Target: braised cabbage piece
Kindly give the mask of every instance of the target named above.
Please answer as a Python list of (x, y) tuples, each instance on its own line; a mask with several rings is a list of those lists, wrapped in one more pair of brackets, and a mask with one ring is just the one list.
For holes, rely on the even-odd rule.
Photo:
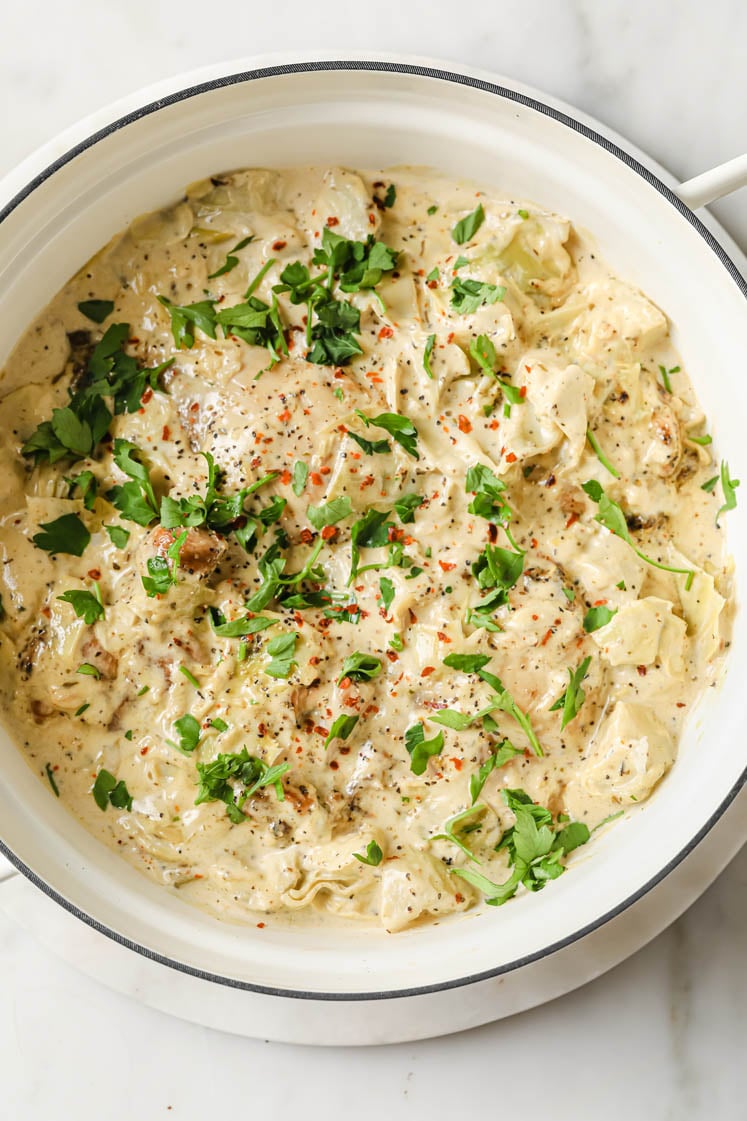
[(306, 169), (237, 171), (191, 185), (180, 202), (137, 220), (75, 275), (18, 342), (0, 382), (2, 604), (0, 678), (5, 721), (40, 779), (93, 834), (184, 900), (236, 921), (291, 914), (364, 921), (391, 931), (541, 889), (563, 873), (575, 849), (593, 859), (593, 832), (643, 803), (673, 764), (683, 724), (704, 689), (716, 680), (728, 645), (730, 574), (722, 527), (739, 485), (715, 454), (709, 430), (659, 308), (609, 269), (588, 237), (534, 203), (502, 198), (422, 169)]

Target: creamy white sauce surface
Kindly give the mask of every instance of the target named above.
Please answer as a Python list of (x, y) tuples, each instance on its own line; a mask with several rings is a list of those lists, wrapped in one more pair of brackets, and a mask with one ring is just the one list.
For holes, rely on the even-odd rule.
[[(416, 168), (378, 173), (315, 169), (241, 171), (193, 185), (178, 204), (137, 221), (69, 282), (18, 343), (0, 382), (2, 617), (0, 655), (4, 716), (31, 766), (93, 834), (185, 900), (229, 919), (255, 922), (296, 911), (374, 922), (391, 931), (476, 905), (482, 892), (452, 871), (469, 866), (500, 885), (511, 872), (506, 848), (494, 849), (515, 818), (500, 791), (521, 789), (552, 814), (594, 826), (620, 811), (635, 811), (673, 764), (682, 727), (702, 691), (716, 680), (728, 637), (730, 570), (716, 516), (722, 491), (701, 489), (719, 468), (683, 363), (670, 347), (666, 315), (601, 262), (591, 242), (554, 213)], [(275, 293), (287, 356), (217, 328), (213, 339), (192, 323), (193, 344), (177, 347), (162, 296), (179, 307), (213, 299), (213, 314), (239, 303), (261, 271), (253, 296), (269, 305), (287, 265), (311, 263), (326, 229), (360, 243), (372, 235), (399, 255), (372, 288), (332, 293), (359, 311), (358, 354), (338, 365), (307, 362), (307, 305)], [(87, 379), (92, 348), (115, 323), (130, 324), (123, 350), (148, 369), (173, 359), (89, 456), (37, 462), (20, 448)], [(220, 469), (219, 493), (229, 497), (274, 472), (243, 504), (244, 517), (225, 528), (189, 528), (171, 588), (147, 595), (148, 561), (165, 554), (181, 531), (129, 521), (107, 495), (130, 481), (113, 459), (117, 438), (138, 446), (157, 501), (206, 495), (208, 452)], [(259, 786), (240, 806), (241, 780), (228, 778), (228, 800), (197, 801), (200, 766), (245, 749), (250, 757), (282, 770), (278, 783)], [(521, 573), (496, 608), (480, 612), (479, 559), (488, 545), (522, 554)], [(319, 549), (311, 576), (283, 591), (323, 599), (309, 606), (273, 598), (247, 616), (246, 603), (262, 585), (276, 540), (286, 575), (299, 573)], [(480, 655), (513, 700), (459, 729), (433, 722), (444, 707), (473, 718), (491, 705), (496, 683), (443, 664), (453, 654)], [(33, 542), (40, 524), (75, 514), (91, 534), (82, 556), (46, 551)], [(511, 514), (508, 527), (468, 509), (467, 470), (488, 467)], [(487, 774), (475, 813), (453, 829), (479, 865), (443, 832), (450, 819), (471, 807), (470, 781), (507, 738), (518, 751)], [(386, 513), (385, 544), (360, 548), (359, 573), (351, 580), (354, 526), (372, 509)], [(630, 543), (594, 519), (601, 507), (581, 487), (594, 479), (627, 515)], [(564, 728), (557, 702), (587, 657), (583, 704)], [(359, 415), (398, 414), (417, 434), (409, 449)], [(104, 613), (89, 625), (62, 596), (71, 590), (99, 594)], [(416, 774), (405, 733), (419, 724), (435, 751)], [(214, 625), (254, 616), (270, 622), (253, 636), (220, 636)], [(97, 804), (91, 789), (103, 768), (127, 789), (123, 797)], [(347, 513), (331, 527), (316, 527), (308, 511), (341, 498)], [(488, 286), (475, 310), (454, 308), (461, 280)], [(284, 668), (288, 676), (270, 676), (272, 640), (294, 634)], [(480, 204), (485, 220), (459, 245), (451, 231)], [(101, 326), (81, 313), (77, 304), (92, 299), (114, 303)], [(66, 481), (87, 471), (96, 479), (96, 499)], [(357, 652), (374, 676), (346, 675), (342, 665)], [(395, 505), (407, 494), (423, 501), (403, 520)], [(610, 621), (590, 631), (588, 612), (604, 608)], [(324, 743), (344, 715), (350, 734)], [(693, 573), (691, 578), (656, 567), (639, 556)], [(123, 545), (112, 540), (106, 526), (130, 531)], [(248, 552), (235, 530), (256, 528)]]

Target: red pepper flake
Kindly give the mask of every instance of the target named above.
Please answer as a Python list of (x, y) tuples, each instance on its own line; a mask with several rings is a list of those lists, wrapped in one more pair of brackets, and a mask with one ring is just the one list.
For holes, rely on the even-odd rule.
[(532, 548), (535, 549), (537, 548), (539, 543), (537, 539), (533, 537), (530, 542)]
[(447, 337), (447, 343), (450, 344), (453, 342), (454, 336), (454, 332), (450, 332), (448, 336)]
[(513, 463), (517, 461), (517, 456), (512, 452), (508, 452), (505, 457), (507, 463)]
[(281, 473), (280, 480), (283, 485), (288, 485), (291, 481), (291, 472), (286, 469)]
[(275, 251), (279, 251), (283, 249), (287, 246), (287, 242), (284, 240), (276, 240), (272, 245), (272, 249)]
[(194, 401), (190, 406), (190, 411), (195, 412), (199, 411), (200, 406), (199, 402)]
[(141, 756), (143, 756), (147, 754), (149, 750), (149, 746), (144, 746), (140, 751)]
[(539, 619), (539, 615), (533, 613), (531, 617), (533, 621), (538, 621)]
[(326, 220), (326, 225), (330, 228), (336, 227), (339, 223), (339, 218), (335, 216), (329, 216)]
[(430, 280), (426, 282), (426, 286), (430, 289), (436, 289), (438, 286), (438, 281), (434, 279), (435, 280)]
[(250, 462), (250, 468), (255, 469), (261, 465), (262, 461), (262, 456), (254, 456)]
[(456, 567), (456, 563), (439, 560), (438, 562), (440, 567), (444, 572), (448, 572), (454, 570)]
[(396, 542), (404, 540), (405, 533), (403, 529), (394, 526), (390, 526), (387, 533), (387, 538), (388, 542)]
[(425, 666), (421, 672), (420, 676), (425, 677), (430, 676), (434, 672), (436, 667), (432, 666)]
[(437, 634), (439, 641), (446, 643), (451, 643), (452, 641), (450, 637), (443, 632), (438, 631)]
[(86, 573), (90, 579), (95, 580), (99, 580), (101, 577), (101, 571), (97, 568), (93, 568)]
[(351, 683), (351, 679), (346, 676), (339, 682), (339, 687), (341, 690), (345, 690), (349, 687)]
[(593, 606), (603, 606), (607, 604), (608, 600), (605, 598), (594, 601)]
[(323, 540), (330, 540), (334, 539), (337, 535), (338, 531), (338, 527), (329, 525), (322, 528), (321, 535)]
[(457, 757), (450, 757), (452, 762), (454, 766), (457, 771), (461, 771), (463, 767), (463, 760)]
[(287, 408), (280, 414), (278, 414), (277, 419), (282, 422), (286, 423), (290, 420), (291, 416), (290, 412)]
[(492, 419), (488, 427), (492, 430), (496, 431), (499, 427), (499, 421), (496, 419)]
[(554, 632), (552, 628), (549, 628), (541, 641), (542, 646), (546, 645), (549, 640), (552, 636)]
[(527, 393), (527, 387), (524, 385), (519, 388), (519, 395), (521, 398), (525, 398)]
[(313, 485), (318, 486), (322, 485), (323, 481), (321, 474), (317, 472), (312, 472), (309, 476), (310, 480)]
[(141, 404), (145, 405), (152, 399), (153, 395), (153, 390), (151, 387), (147, 387), (143, 393), (141, 397)]
[(394, 333), (392, 328), (385, 325), (379, 330), (378, 337), (380, 340), (392, 337)]
[(464, 902), (464, 896), (460, 893), (456, 893), (454, 897), (456, 902), (460, 904)]
[(684, 708), (686, 707), (686, 703), (684, 702), (676, 702), (676, 707), (680, 708)]
[(647, 673), (647, 667), (644, 665), (639, 665), (636, 667), (638, 675), (642, 677), (645, 677)]
[(309, 660), (309, 664), (315, 666), (319, 664), (321, 660), (320, 656), (314, 654)]
[(311, 544), (314, 538), (313, 532), (308, 528), (304, 527), (301, 531), (300, 535), (302, 543), (307, 544)]
[(375, 481), (374, 475), (369, 475), (364, 478), (360, 484), (360, 490), (365, 489), (373, 485)]
[(320, 725), (315, 725), (313, 731), (318, 735), (325, 737), (329, 734), (329, 730)]
[(472, 431), (472, 425), (470, 421), (466, 416), (459, 414), (458, 419), (458, 427), (461, 432), (466, 434)]
[(259, 929), (264, 929), (266, 924), (264, 922), (260, 922), (255, 925)]
[(394, 663), (398, 661), (398, 655), (394, 650), (389, 650), (386, 652), (386, 656), (390, 662)]
[(564, 528), (569, 529), (573, 524), (579, 520), (579, 515), (576, 513), (572, 513), (567, 520)]
[(376, 217), (373, 213), (369, 213), (369, 222), (371, 225), (375, 225), (376, 221)]
[(339, 768), (339, 764), (337, 760), (332, 760), (329, 764), (330, 769), (334, 770), (338, 770)]
[(331, 469), (330, 467), (325, 465), (320, 468), (320, 474), (323, 476), (329, 475), (331, 473)]
[(164, 425), (162, 429), (162, 440), (166, 441), (170, 439), (171, 433), (169, 425)]

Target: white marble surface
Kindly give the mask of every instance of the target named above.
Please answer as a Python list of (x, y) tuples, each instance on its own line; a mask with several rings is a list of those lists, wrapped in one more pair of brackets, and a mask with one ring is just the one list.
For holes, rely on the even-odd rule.
[[(354, 1052), (306, 1050), (237, 1039), (168, 1018), (95, 984), (43, 950), (9, 919), (0, 914), (0, 1116), (13, 1121), (125, 1121), (173, 1117), (191, 1121), (219, 1110), (276, 1118), (329, 1116), (330, 1093), (358, 1119), (447, 1117), (466, 1110), (511, 1116), (523, 1110), (577, 1120), (735, 1121), (745, 1116), (744, 1026), (746, 1009), (747, 853), (745, 849), (710, 890), (677, 924), (629, 961), (583, 990), (520, 1017), (455, 1037), (419, 1044)], [(212, 7), (196, 0), (126, 0), (118, 4), (91, 0), (28, 0), (4, 7), (0, 43), (0, 101), (6, 109), (1, 130), (0, 173), (78, 116), (139, 86), (196, 65), (259, 51), (348, 48), (429, 54), (494, 69), (568, 99), (617, 129), (684, 178), (747, 149), (745, 53), (747, 8), (742, 0), (661, 0), (522, 1), (466, 6), (443, 0), (382, 0), (370, 7), (342, 0), (264, 4), (230, 0)], [(741, 245), (747, 249), (747, 190), (713, 208)]]

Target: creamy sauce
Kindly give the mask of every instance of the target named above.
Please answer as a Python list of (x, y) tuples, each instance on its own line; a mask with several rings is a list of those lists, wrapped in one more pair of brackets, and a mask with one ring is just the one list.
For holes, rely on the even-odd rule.
[[(300, 909), (375, 922), (392, 931), (475, 905), (481, 893), (451, 872), (472, 862), (443, 832), (446, 821), (471, 806), (470, 779), (507, 736), (519, 752), (489, 774), (480, 795), (479, 829), (463, 835), (483, 874), (499, 884), (508, 876), (507, 853), (494, 846), (515, 819), (500, 790), (519, 787), (548, 810), (594, 825), (643, 801), (674, 762), (682, 725), (704, 688), (715, 680), (728, 636), (729, 567), (715, 517), (722, 496), (700, 488), (717, 471), (711, 446), (691, 440), (708, 430), (660, 310), (600, 261), (590, 240), (552, 213), (410, 168), (375, 174), (306, 169), (239, 172), (194, 185), (176, 206), (138, 220), (71, 280), (21, 339), (4, 372), (0, 410), (3, 701), (6, 719), (33, 768), (92, 833), (182, 898), (225, 917), (247, 921)], [(115, 415), (110, 434), (140, 447), (158, 499), (205, 495), (208, 451), (222, 470), (221, 491), (228, 496), (277, 471), (244, 505), (255, 516), (278, 495), (287, 505), (247, 553), (233, 533), (191, 528), (173, 586), (155, 598), (146, 594), (147, 562), (171, 545), (176, 533), (126, 520), (105, 495), (127, 481), (108, 438), (88, 458), (37, 464), (19, 448), (82, 381), (92, 346), (112, 323), (131, 324), (126, 351), (147, 368), (174, 359), (136, 411)], [(193, 328), (194, 346), (177, 348), (160, 294), (180, 306), (215, 297), (217, 310), (237, 303), (269, 260), (254, 295), (267, 303), (289, 262), (310, 262), (326, 228), (356, 241), (375, 236), (400, 255), (374, 288), (340, 295), (360, 311), (359, 354), (342, 368), (306, 362), (305, 305), (277, 296), (290, 352), (272, 367), (267, 348)], [(512, 549), (502, 526), (468, 510), (467, 468), (484, 464), (504, 483), (511, 537), (525, 559), (505, 605), (475, 616), (483, 591), (471, 569), (488, 543)], [(280, 532), (286, 573), (299, 573), (320, 541), (321, 576), (301, 588), (333, 590), (333, 604), (297, 607), (272, 600), (256, 612), (272, 624), (248, 639), (217, 636), (210, 620), (246, 618), (245, 602), (262, 584), (259, 561)], [(288, 764), (279, 793), (271, 783), (252, 794), (234, 825), (222, 800), (196, 803), (199, 764), (244, 749), (267, 764)], [(543, 756), (509, 710), (457, 731), (431, 720), (444, 706), (470, 717), (484, 710), (496, 690), (479, 676), (443, 665), (451, 654), (483, 654), (533, 728)], [(351, 583), (351, 528), (370, 508), (390, 512), (389, 540), (406, 564), (362, 571)], [(76, 513), (92, 535), (82, 556), (46, 552), (31, 541), (41, 525)], [(595, 479), (629, 516), (632, 545), (594, 520), (598, 505), (580, 487)], [(506, 291), (466, 314), (451, 307), (452, 283), (462, 277)], [(417, 432), (416, 459), (382, 427), (367, 426), (356, 412), (408, 417)], [(443, 733), (443, 747), (414, 774), (404, 734), (420, 721), (427, 741)], [(268, 642), (291, 631), (298, 635), (288, 677), (268, 676)], [(588, 656), (583, 704), (564, 729), (556, 703)], [(132, 805), (96, 804), (91, 788), (102, 767), (126, 786)], [(60, 594), (98, 588), (105, 613), (89, 626)], [(352, 510), (331, 529), (314, 529), (307, 509), (347, 496)], [(370, 680), (343, 675), (343, 662), (356, 651), (375, 657), (381, 668)], [(508, 391), (474, 359), (478, 336), (488, 336)], [(64, 480), (86, 470), (96, 477), (99, 496), (88, 505)], [(115, 308), (100, 327), (77, 310), (79, 301), (112, 300)], [(451, 229), (481, 203), (486, 219), (460, 246)], [(199, 722), (199, 745), (180, 752), (180, 717)], [(360, 567), (387, 562), (386, 545), (360, 549)], [(359, 718), (346, 739), (325, 740), (341, 715)], [(394, 510), (402, 494), (424, 500), (405, 523)], [(590, 608), (606, 608), (609, 621), (590, 633), (583, 623)], [(691, 582), (642, 560), (633, 546), (655, 562), (695, 572)], [(234, 267), (214, 277), (235, 245), (250, 236)], [(388, 451), (370, 453), (349, 435), (388, 443)], [(606, 470), (586, 436), (588, 428), (619, 477)], [(125, 547), (116, 547), (104, 526), (129, 530)], [(359, 861), (372, 840), (382, 852), (378, 865)], [(381, 203), (393, 181), (397, 199)]]

